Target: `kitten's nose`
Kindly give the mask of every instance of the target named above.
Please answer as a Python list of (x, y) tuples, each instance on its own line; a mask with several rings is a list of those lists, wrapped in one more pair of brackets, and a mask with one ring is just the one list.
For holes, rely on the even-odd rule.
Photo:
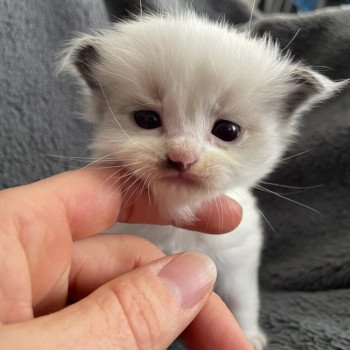
[(184, 159), (172, 159), (171, 156), (167, 155), (167, 157), (166, 161), (168, 166), (178, 171), (184, 171), (190, 168), (197, 160), (196, 158), (192, 157), (191, 157)]

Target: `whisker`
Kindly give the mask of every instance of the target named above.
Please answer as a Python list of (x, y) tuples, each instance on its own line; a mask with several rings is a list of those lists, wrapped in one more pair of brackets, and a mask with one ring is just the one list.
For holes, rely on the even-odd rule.
[(138, 196), (135, 198), (134, 202), (138, 201), (137, 200), (142, 194), (144, 190), (147, 185), (147, 183), (149, 178), (153, 173), (153, 169), (151, 169), (149, 174), (147, 176), (143, 181), (143, 185)]
[(252, 8), (250, 14), (249, 20), (248, 22), (249, 24), (248, 23), (249, 32), (251, 32), (251, 26), (253, 17), (254, 11), (256, 5), (256, 1), (254, 0), (252, 6)]
[[(128, 180), (132, 177), (133, 177), (134, 173), (138, 171), (130, 171), (130, 170), (125, 167), (133, 164), (127, 164), (123, 166), (125, 168), (123, 169), (119, 169), (125, 171), (125, 173), (121, 176), (113, 183), (111, 187), (113, 187), (118, 181), (123, 180), (120, 187), (123, 188), (123, 187)], [(135, 164), (142, 163), (140, 162), (136, 162)], [(138, 170), (142, 170), (143, 166), (141, 169)]]
[(148, 185), (147, 187), (147, 191), (149, 203), (150, 207), (152, 205), (151, 200), (150, 188), (152, 184), (153, 181), (156, 181), (157, 175), (157, 173), (155, 173), (155, 176), (150, 180)]
[[(132, 197), (135, 192), (136, 192), (140, 185), (139, 180), (140, 179), (136, 178), (135, 179), (129, 187), (128, 190), (124, 191), (123, 192), (124, 197), (123, 202), (125, 207), (127, 207), (133, 204), (136, 200), (136, 199), (131, 203), (129, 205), (129, 199), (130, 201)], [(134, 186), (134, 190), (129, 194), (127, 199), (126, 200), (126, 195), (129, 191), (130, 189), (131, 191)]]
[(95, 160), (88, 164), (76, 171), (76, 174), (78, 174), (82, 171), (90, 166), (93, 166), (91, 165), (95, 164), (100, 161), (112, 155), (113, 153), (109, 154), (108, 154)]
[[(124, 164), (120, 164), (120, 160), (114, 159), (106, 159), (102, 160), (100, 165), (95, 165), (102, 159), (98, 158), (95, 158), (79, 159), (79, 157), (73, 157), (71, 160), (70, 157), (66, 158), (64, 157), (66, 156), (57, 156), (57, 158), (68, 160), (77, 161), (83, 163), (87, 163), (87, 167), (90, 166), (94, 165), (94, 169), (111, 169), (122, 168), (126, 166), (136, 165), (142, 163), (141, 161), (137, 162), (130, 163)], [(124, 157), (123, 162), (125, 162), (129, 160), (134, 160), (134, 158), (125, 158)], [(80, 170), (80, 166), (79, 168), (73, 169), (74, 170)], [(92, 162), (92, 161), (96, 161), (97, 162)], [(111, 164), (113, 165), (108, 165)]]
[[(230, 206), (229, 202), (229, 198), (230, 197), (226, 196), (224, 189), (220, 186), (221, 191), (222, 195), (224, 195), (226, 200), (227, 206)], [(234, 209), (235, 213), (239, 214), (239, 210), (235, 208)]]
[[(216, 208), (218, 213), (219, 213), (219, 207), (217, 201), (217, 197), (215, 195), (214, 190), (212, 190), (214, 198)], [(219, 227), (221, 224), (220, 219), (221, 219), (219, 215)]]
[[(58, 155), (48, 154), (47, 156), (51, 157), (56, 158), (67, 160), (73, 160), (90, 162), (91, 161), (97, 160), (100, 158), (86, 157), (76, 157), (72, 156)], [(111, 160), (109, 161), (113, 161), (115, 160)]]
[(303, 207), (304, 207), (320, 215), (322, 215), (320, 212), (313, 208), (302, 203), (296, 201), (290, 198), (284, 196), (269, 189), (263, 187), (259, 185), (257, 185), (253, 187), (260, 190), (262, 190), (261, 191), (276, 195), (276, 196), (284, 199), (291, 202)]
[[(110, 179), (116, 175), (122, 170), (124, 169), (119, 169), (115, 172), (114, 172), (109, 176), (108, 176), (106, 180), (100, 184), (99, 188), (100, 188), (110, 180), (108, 179)], [(115, 181), (114, 185), (116, 183)]]
[(212, 64), (213, 71), (216, 77), (218, 76), (216, 68), (214, 62), (211, 51), (209, 49), (208, 51), (211, 62), (211, 66)]
[(223, 231), (224, 221), (223, 205), (221, 200), (220, 199), (220, 203), (221, 215), (220, 213), (221, 223), (220, 231), (221, 233)]
[[(239, 203), (239, 201), (244, 202), (244, 198), (243, 197), (239, 192), (235, 191), (233, 191), (234, 197), (233, 199), (238, 201), (237, 202)], [(252, 233), (251, 227), (249, 227), (245, 220), (242, 220), (240, 224), (243, 228), (245, 230), (250, 234), (252, 234), (251, 231)], [(235, 209), (235, 212), (238, 214), (240, 214), (238, 209)], [(254, 208), (259, 209), (255, 206), (257, 205), (253, 205)], [(244, 207), (243, 209), (243, 216), (244, 214)]]
[[(135, 179), (127, 188), (123, 190), (123, 193), (126, 197), (126, 195), (130, 189), (132, 189), (135, 184), (136, 183), (141, 180), (139, 178), (135, 177)], [(124, 205), (127, 206), (128, 202), (132, 197), (132, 196), (135, 192), (137, 190), (137, 186), (136, 186), (132, 193), (129, 195), (127, 200), (126, 201), (124, 196)], [(150, 167), (150, 165), (147, 165), (141, 168), (136, 171), (133, 172), (132, 175), (135, 176), (135, 174), (146, 169)]]
[(277, 236), (279, 236), (278, 232), (277, 232), (267, 218), (259, 208), (255, 206), (256, 210), (257, 209), (261, 216), (272, 230), (275, 234)]
[(281, 51), (282, 54), (292, 43), (296, 38), (301, 30), (301, 28), (299, 28), (295, 34), (289, 42)]
[(152, 184), (153, 188), (153, 193), (156, 198), (157, 196), (157, 192), (156, 194), (157, 190), (156, 186), (155, 186), (157, 181), (160, 177), (159, 176), (157, 180), (157, 177), (153, 182)]
[(120, 184), (119, 188), (122, 188), (126, 181), (127, 181), (132, 177), (132, 173), (131, 175), (130, 172), (126, 170), (125, 174), (124, 174), (113, 182), (109, 189), (109, 190), (111, 189), (115, 186), (117, 182), (126, 177), (128, 177)]
[[(207, 232), (209, 224), (209, 223), (211, 216), (212, 210), (212, 206), (210, 206), (209, 214), (208, 217), (206, 226), (205, 231), (206, 232)], [(208, 198), (209, 196), (209, 182), (207, 179), (206, 184), (207, 182), (207, 186)]]
[(299, 156), (303, 155), (313, 150), (312, 148), (307, 150), (306, 150), (288, 157), (282, 159), (282, 161), (288, 160), (296, 157)]
[(279, 187), (285, 188), (296, 189), (312, 189), (321, 187), (325, 186), (323, 184), (310, 186), (294, 186), (279, 184), (273, 183), (271, 182), (261, 181), (261, 183), (268, 185)]
[[(229, 197), (225, 195), (225, 192), (222, 193), (226, 196), (225, 197), (228, 207), (230, 205), (229, 202)], [(235, 213), (240, 214), (238, 209), (234, 207), (234, 209)], [(232, 199), (234, 199), (233, 197)]]
[(142, 4), (142, 0), (140, 0), (139, 2), (140, 12), (140, 16), (142, 22), (143, 20), (143, 11)]

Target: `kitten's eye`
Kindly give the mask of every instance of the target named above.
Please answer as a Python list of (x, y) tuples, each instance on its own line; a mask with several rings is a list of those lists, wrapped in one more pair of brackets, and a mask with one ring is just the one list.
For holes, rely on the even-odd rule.
[(161, 126), (161, 120), (159, 114), (153, 111), (149, 110), (142, 110), (134, 112), (134, 117), (135, 121), (141, 128), (148, 129), (153, 129), (157, 128)]
[(231, 141), (235, 140), (238, 136), (240, 132), (241, 129), (239, 125), (230, 121), (224, 120), (220, 120), (215, 123), (213, 128), (212, 130), (212, 134), (224, 141)]

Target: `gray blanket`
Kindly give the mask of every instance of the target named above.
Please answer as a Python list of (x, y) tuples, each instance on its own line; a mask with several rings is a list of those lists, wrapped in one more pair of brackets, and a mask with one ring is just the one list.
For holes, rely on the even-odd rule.
[[(277, 171), (265, 181), (295, 188), (265, 185), (268, 190), (277, 192), (278, 196), (267, 193), (258, 193), (261, 207), (273, 230), (266, 223), (266, 238), (261, 269), (262, 301), (261, 321), (270, 338), (269, 349), (350, 349), (350, 217), (350, 165), (350, 87), (330, 101), (322, 105), (304, 117), (300, 135)], [(104, 25), (109, 20), (101, 0), (26, 0), (0, 0), (0, 187), (4, 188), (26, 183), (81, 165), (73, 159), (61, 158), (55, 156), (84, 156), (92, 128), (80, 121), (79, 116), (83, 109), (75, 84), (70, 77), (55, 75), (55, 61), (64, 41), (70, 38), (78, 31), (86, 32)], [(303, 17), (291, 16), (287, 18), (263, 18), (255, 13), (253, 17), (254, 28), (259, 35), (267, 30), (280, 42), (282, 47), (288, 46), (294, 56), (335, 79), (350, 78), (350, 9)], [(251, 10), (238, 1), (200, 1), (194, 3), (198, 12), (205, 11), (212, 18), (218, 18), (221, 12), (226, 13), (226, 19), (235, 24), (248, 21)], [(127, 16), (130, 9), (139, 3), (135, 1), (113, 1), (120, 6), (109, 6), (117, 17)], [(157, 8), (153, 1), (143, 1), (145, 6)], [(316, 209), (320, 214), (305, 207)]]
[[(316, 209), (319, 214), (286, 200), (266, 194), (260, 197), (263, 211), (277, 233), (267, 229), (266, 242), (261, 271), (261, 282), (264, 289), (262, 321), (270, 336), (272, 349), (350, 349), (350, 165), (350, 87), (340, 94), (304, 116), (299, 137), (286, 157), (291, 157), (267, 180), (270, 182), (301, 187), (318, 186), (314, 188), (291, 189), (275, 186), (270, 186), (275, 192), (294, 192), (286, 197)], [(350, 7), (339, 10), (322, 11), (316, 15), (292, 16), (284, 16), (258, 21), (256, 25), (257, 30), (261, 33), (267, 30), (280, 42), (282, 47), (288, 47), (296, 59), (301, 59), (324, 74), (334, 79), (350, 78)]]

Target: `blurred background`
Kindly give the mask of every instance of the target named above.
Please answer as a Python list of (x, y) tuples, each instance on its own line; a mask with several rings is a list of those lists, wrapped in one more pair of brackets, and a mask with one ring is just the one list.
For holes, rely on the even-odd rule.
[(260, 10), (265, 13), (275, 13), (280, 12), (291, 13), (311, 11), (320, 8), (328, 6), (337, 6), (346, 3), (350, 4), (350, 0), (245, 0), (245, 2), (252, 4), (250, 5), (256, 7)]

